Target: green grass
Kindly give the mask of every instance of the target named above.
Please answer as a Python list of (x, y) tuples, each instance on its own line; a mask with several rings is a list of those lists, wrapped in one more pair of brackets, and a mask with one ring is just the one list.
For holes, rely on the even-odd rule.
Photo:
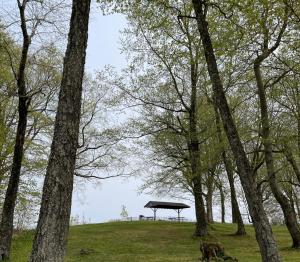
[[(199, 245), (199, 240), (192, 237), (194, 227), (193, 223), (149, 222), (117, 222), (100, 224), (73, 226), (70, 230), (66, 262), (75, 262), (79, 261), (94, 262), (107, 262), (111, 261), (134, 262), (182, 261), (197, 261), (200, 256)], [(233, 236), (235, 225), (229, 224), (213, 224), (210, 229), (210, 236), (206, 239), (212, 241), (217, 241), (223, 244), (227, 253), (231, 256), (237, 257), (241, 262), (256, 261), (261, 261), (258, 247), (255, 238), (252, 226), (247, 226), (248, 235), (243, 237)], [(290, 249), (291, 241), (285, 226), (274, 226), (273, 229), (280, 251), (281, 256), (283, 261), (292, 262), (300, 262), (300, 251)], [(24, 232), (14, 236), (12, 251), (12, 262), (27, 262), (31, 247), (33, 232)], [(80, 254), (80, 249), (89, 250), (88, 254)]]

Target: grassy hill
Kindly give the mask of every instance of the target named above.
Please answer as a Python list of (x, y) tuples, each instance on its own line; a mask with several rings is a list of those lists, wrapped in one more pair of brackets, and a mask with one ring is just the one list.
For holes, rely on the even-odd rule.
[[(153, 221), (151, 222), (146, 221), (144, 222), (118, 222), (99, 224), (73, 226), (70, 230), (66, 262), (80, 261), (93, 262), (101, 261), (106, 262), (112, 261), (131, 262), (186, 261), (197, 261), (200, 256), (199, 245), (199, 240), (192, 237), (194, 227), (194, 223), (177, 223)], [(250, 262), (261, 261), (252, 226), (247, 226), (248, 235), (244, 237), (239, 237), (231, 235), (234, 232), (235, 226), (231, 224), (213, 224), (210, 229), (210, 236), (206, 239), (221, 242), (229, 255), (236, 257), (242, 262)], [(275, 226), (273, 230), (280, 249), (280, 253), (284, 261), (289, 262), (300, 262), (300, 251), (290, 249), (291, 241), (286, 228), (282, 226)], [(23, 232), (14, 236), (12, 251), (12, 262), (27, 262), (31, 247), (33, 232)]]

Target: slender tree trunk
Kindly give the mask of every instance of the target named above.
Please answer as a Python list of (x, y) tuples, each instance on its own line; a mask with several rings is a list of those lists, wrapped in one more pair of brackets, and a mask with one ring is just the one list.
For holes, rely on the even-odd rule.
[(264, 147), (265, 161), (267, 169), (270, 187), (275, 198), (279, 203), (284, 214), (285, 220), (286, 225), (289, 231), (293, 241), (293, 247), (298, 248), (300, 247), (300, 228), (297, 222), (297, 217), (294, 209), (289, 200), (282, 191), (279, 186), (276, 179), (274, 163), (273, 154), (272, 143), (270, 133), (270, 125), (269, 121), (267, 100), (266, 96), (265, 87), (264, 88), (260, 67), (261, 63), (267, 56), (262, 55), (257, 58), (254, 64), (254, 69), (257, 86), (260, 105), (261, 116), (262, 134), (263, 143)]
[(296, 91), (296, 97), (297, 95), (296, 99), (297, 103), (296, 101), (297, 118), (297, 138), (298, 152), (298, 156), (300, 156), (300, 99), (299, 88), (297, 88)]
[(230, 159), (227, 155), (225, 148), (222, 134), (220, 116), (215, 102), (214, 104), (214, 108), (216, 120), (217, 133), (219, 141), (222, 147), (222, 158), (225, 168), (229, 183), (230, 187), (231, 199), (232, 219), (232, 223), (237, 223), (238, 228), (235, 234), (238, 235), (246, 235), (246, 232), (244, 224), (237, 200), (236, 192), (234, 182), (234, 176), (233, 165)]
[(23, 37), (23, 41), (21, 58), (20, 60), (17, 78), (18, 98), (18, 116), (19, 116), (15, 141), (13, 159), (8, 185), (3, 206), (0, 228), (0, 260), (4, 258), (9, 258), (13, 231), (13, 224), (14, 214), (20, 178), (24, 147), (26, 129), (27, 125), (28, 107), (30, 103), (30, 98), (27, 97), (25, 78), (25, 71), (30, 43), (30, 39), (27, 32), (25, 16), (26, 1), (24, 1), (22, 5), (19, 5), (19, 9), (21, 21), (21, 26)]
[(221, 221), (222, 223), (226, 223), (225, 218), (225, 196), (224, 191), (222, 186), (220, 186), (219, 191), (220, 191), (220, 195), (221, 209)]
[(44, 262), (51, 261), (60, 262), (64, 260), (68, 231), (72, 196), (73, 182), (80, 119), (80, 115), (82, 88), (82, 82), (84, 70), (88, 33), (88, 26), (90, 7), (90, 0), (73, 0), (71, 17), (67, 48), (64, 61), (63, 75), (61, 85), (53, 139), (51, 149), (43, 190), (42, 202), (40, 212), (37, 228), (33, 244), (33, 248), (30, 260), (32, 262)]
[(263, 262), (276, 262), (280, 261), (277, 246), (273, 236), (272, 230), (262, 204), (262, 199), (255, 182), (253, 171), (248, 160), (242, 144), (228, 105), (223, 86), (220, 76), (208, 28), (208, 24), (206, 20), (206, 15), (204, 3), (202, 0), (192, 0), (197, 20), (198, 27), (204, 51), (210, 78), (213, 87), (213, 91), (222, 120), (226, 134), (236, 161), (236, 163), (249, 208), (249, 209), (254, 226), (257, 240), (259, 245)]
[(219, 189), (220, 197), (221, 214), (221, 223), (225, 223), (225, 212), (226, 214), (225, 207), (225, 194), (223, 189), (223, 185), (221, 181), (218, 181), (216, 184), (217, 188)]
[(207, 219), (208, 223), (212, 223), (214, 222), (213, 217), (213, 200), (214, 182), (214, 172), (210, 172), (208, 175), (207, 182), (207, 188), (206, 201)]
[(201, 173), (200, 164), (200, 155), (199, 142), (197, 128), (197, 123), (198, 119), (197, 110), (197, 67), (191, 60), (191, 93), (189, 115), (189, 143), (188, 147), (190, 156), (191, 170), (193, 178), (193, 187), (195, 200), (196, 218), (197, 221), (194, 236), (204, 236), (208, 234), (207, 223), (205, 208), (203, 197)]
[(27, 123), (27, 110), (26, 99), (22, 98), (19, 98), (19, 118), (16, 136), (16, 140), (14, 148), (14, 153), (12, 167), (4, 202), (2, 211), (0, 229), (0, 254), (1, 258), (7, 258), (9, 257), (12, 238), (13, 230), (13, 223), (14, 213), (16, 202), (19, 185), (21, 167), (23, 155), (23, 148)]
[(223, 152), (224, 156), (223, 157), (223, 161), (224, 161), (227, 174), (230, 186), (231, 196), (232, 217), (232, 221), (233, 223), (237, 223), (237, 230), (235, 234), (238, 235), (246, 235), (246, 232), (245, 227), (241, 213), (239, 207), (236, 194), (234, 183), (234, 179), (232, 165), (231, 161), (227, 158), (226, 153), (227, 152)]

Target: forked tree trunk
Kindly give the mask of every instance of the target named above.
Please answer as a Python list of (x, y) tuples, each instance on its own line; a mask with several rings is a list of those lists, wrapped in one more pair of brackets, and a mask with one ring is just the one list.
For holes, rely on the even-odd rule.
[(82, 82), (84, 70), (88, 33), (88, 28), (90, 8), (90, 0), (73, 0), (71, 17), (67, 48), (64, 60), (63, 74), (60, 91), (57, 113), (55, 121), (54, 133), (46, 175), (44, 183), (42, 201), (37, 228), (33, 244), (33, 248), (30, 260), (32, 262), (45, 262), (49, 261), (62, 262), (64, 258), (68, 232), (71, 206), (74, 172), (79, 129), (82, 87)]
[(223, 86), (220, 76), (210, 36), (206, 19), (206, 13), (204, 3), (202, 0), (192, 0), (203, 47), (207, 64), (209, 76), (212, 83), (214, 96), (220, 113), (225, 131), (235, 158), (238, 170), (249, 208), (255, 230), (257, 240), (259, 245), (263, 262), (276, 262), (280, 261), (277, 246), (273, 236), (272, 230), (262, 204), (262, 199), (255, 182), (253, 171), (248, 160), (242, 144), (228, 105)]
[(288, 198), (282, 191), (279, 186), (276, 179), (274, 162), (273, 155), (273, 149), (271, 137), (270, 124), (268, 112), (268, 106), (267, 101), (266, 92), (261, 72), (261, 66), (262, 62), (270, 56), (279, 46), (281, 42), (282, 37), (287, 27), (288, 23), (289, 15), (288, 6), (286, 6), (284, 19), (276, 40), (272, 47), (269, 47), (269, 38), (266, 36), (264, 36), (264, 42), (265, 44), (260, 55), (258, 55), (254, 62), (254, 71), (256, 83), (258, 91), (259, 102), (260, 106), (261, 119), (262, 133), (262, 140), (264, 147), (265, 162), (266, 164), (270, 187), (273, 194), (275, 198), (280, 205), (284, 215), (286, 225), (292, 238), (294, 248), (300, 248), (300, 228), (297, 222), (297, 218), (295, 210), (293, 206), (290, 202)]
[(258, 90), (258, 94), (260, 103), (261, 118), (262, 132), (262, 137), (264, 148), (265, 162), (266, 164), (270, 187), (275, 198), (280, 205), (284, 215), (286, 225), (292, 238), (293, 242), (293, 248), (300, 248), (300, 228), (297, 222), (297, 216), (295, 210), (290, 201), (282, 191), (279, 186), (276, 179), (273, 155), (272, 143), (270, 133), (270, 125), (269, 121), (267, 100), (266, 96), (265, 87), (264, 87), (260, 68), (261, 62), (268, 56), (259, 56), (256, 60), (254, 64), (254, 69), (257, 86)]
[(27, 95), (25, 79), (25, 71), (30, 43), (30, 38), (27, 32), (25, 14), (26, 0), (18, 6), (21, 20), (21, 26), (23, 37), (23, 41), (22, 50), (17, 77), (18, 99), (18, 116), (19, 116), (15, 141), (13, 159), (8, 185), (3, 206), (0, 228), (0, 259), (9, 258), (12, 239), (13, 231), (13, 224), (14, 214), (20, 178), (22, 162), (24, 151), (25, 134), (27, 125), (28, 107), (30, 103), (30, 99)]

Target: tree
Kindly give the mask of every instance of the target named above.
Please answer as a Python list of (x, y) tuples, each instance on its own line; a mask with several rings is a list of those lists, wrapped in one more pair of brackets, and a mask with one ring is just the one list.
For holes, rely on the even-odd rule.
[(208, 27), (208, 23), (206, 19), (207, 13), (208, 3), (198, 0), (192, 0), (193, 5), (204, 51), (207, 64), (207, 68), (213, 88), (214, 96), (217, 105), (220, 112), (221, 117), (228, 140), (235, 158), (242, 185), (244, 190), (256, 233), (256, 237), (261, 251), (262, 261), (280, 261), (277, 246), (273, 237), (272, 230), (267, 218), (266, 214), (262, 205), (260, 194), (255, 185), (254, 174), (241, 142), (238, 132), (228, 105), (218, 67)]
[[(270, 187), (276, 199), (279, 203), (283, 211), (287, 227), (293, 239), (293, 247), (298, 248), (300, 247), (300, 228), (297, 222), (297, 219), (295, 211), (289, 200), (281, 190), (277, 182), (275, 166), (274, 167), (273, 148), (271, 134), (271, 127), (269, 117), (269, 112), (266, 93), (266, 86), (263, 79), (261, 67), (263, 62), (271, 55), (274, 53), (279, 46), (288, 25), (288, 18), (290, 14), (288, 7), (285, 5), (281, 8), (285, 9), (284, 14), (283, 21), (279, 31), (275, 39), (274, 44), (269, 45), (273, 36), (267, 32), (271, 31), (268, 26), (269, 20), (267, 23), (268, 17), (268, 10), (272, 8), (267, 5), (265, 10), (266, 15), (263, 17), (262, 25), (264, 33), (263, 38), (263, 42), (264, 44), (261, 50), (257, 50), (258, 54), (254, 61), (253, 66), (260, 105), (261, 120), (262, 132), (261, 130), (263, 144), (264, 146), (265, 161), (268, 174)], [(286, 73), (284, 71), (283, 77)]]
[[(173, 128), (171, 123), (166, 123), (168, 128), (172, 129), (184, 138), (189, 156), (189, 169), (188, 173), (190, 177), (195, 203), (196, 216), (197, 220), (196, 226), (195, 235), (200, 236), (208, 235), (205, 206), (203, 199), (203, 191), (202, 187), (200, 162), (201, 157), (198, 124), (199, 118), (198, 113), (199, 101), (199, 85), (201, 85), (201, 69), (199, 51), (199, 45), (195, 41), (192, 31), (195, 30), (188, 21), (184, 24), (179, 23), (173, 16), (168, 6), (152, 4), (152, 8), (145, 8), (136, 1), (133, 8), (129, 8), (124, 11), (131, 22), (131, 28), (128, 32), (132, 30), (143, 43), (150, 53), (146, 54), (146, 59), (141, 58), (149, 68), (148, 73), (140, 80), (150, 81), (151, 85), (156, 85), (154, 89), (164, 92), (167, 90), (171, 93), (165, 97), (160, 96), (161, 100), (156, 99), (149, 91), (136, 93), (132, 90), (124, 91), (137, 101), (142, 102), (147, 107), (157, 107), (157, 110), (166, 110), (165, 116), (174, 114), (176, 117), (169, 119), (174, 123)], [(168, 15), (169, 23), (156, 12), (162, 7)], [(154, 70), (159, 71), (163, 79), (156, 78)], [(185, 129), (181, 127), (181, 121), (186, 123)], [(157, 40), (161, 38), (165, 39), (158, 44)], [(140, 14), (147, 13), (142, 20)], [(175, 38), (170, 34), (176, 32)], [(160, 30), (162, 34), (157, 34), (157, 30)], [(141, 57), (142, 51), (136, 55)], [(185, 73), (177, 73), (181, 70)], [(135, 63), (132, 67), (137, 68)], [(153, 131), (148, 130), (150, 134)], [(163, 22), (164, 26), (160, 27)]]
[(13, 217), (19, 183), (22, 159), (23, 157), (23, 147), (24, 145), (27, 121), (28, 108), (30, 103), (30, 98), (27, 93), (25, 79), (25, 69), (27, 61), (29, 47), (32, 35), (28, 35), (25, 14), (25, 10), (27, 1), (23, 1), (23, 3), (19, 2), (18, 3), (20, 14), (23, 37), (22, 55), (21, 56), (17, 76), (17, 83), (19, 100), (18, 107), (18, 115), (19, 115), (17, 131), (15, 140), (13, 161), (11, 171), (11, 173), (3, 207), (0, 229), (0, 258), (8, 258), (9, 256), (12, 237), (13, 229)]
[(90, 8), (90, 0), (77, 1), (73, 0), (67, 49), (66, 51), (57, 112), (55, 122), (54, 132), (46, 175), (44, 183), (42, 201), (36, 234), (35, 235), (30, 261), (63, 261), (65, 252), (70, 216), (74, 172), (79, 131), (82, 85), (85, 61), (88, 32), (88, 28)]
[(127, 219), (128, 217), (128, 213), (125, 205), (122, 205), (122, 210), (120, 214), (121, 218), (123, 219)]
[[(162, 161), (156, 161), (156, 165), (167, 170), (157, 172), (157, 179), (152, 178), (147, 185), (153, 184), (158, 190), (157, 185), (170, 189), (170, 185), (175, 186), (176, 182), (183, 186), (183, 190), (192, 189), (195, 200), (197, 218), (196, 235), (206, 234), (207, 230), (205, 220), (206, 214), (203, 198), (203, 176), (207, 167), (206, 162), (213, 165), (210, 158), (206, 159), (205, 154), (207, 148), (203, 148), (204, 140), (214, 140), (201, 136), (207, 127), (203, 118), (207, 112), (207, 107), (200, 108), (205, 101), (202, 90), (207, 88), (207, 76), (203, 68), (202, 58), (196, 26), (189, 20), (179, 20), (173, 14), (182, 8), (187, 15), (191, 15), (192, 10), (191, 6), (183, 1), (178, 1), (171, 6), (164, 1), (152, 1), (151, 3), (135, 1), (131, 5), (126, 1), (102, 1), (105, 5), (109, 2), (115, 2), (117, 9), (128, 16), (130, 26), (125, 32), (127, 38), (124, 39), (124, 48), (133, 58), (129, 68), (126, 73), (130, 75), (129, 80), (122, 78), (123, 83), (119, 85), (126, 96), (131, 98), (131, 107), (135, 104), (139, 105), (143, 104), (144, 108), (140, 119), (131, 124), (139, 128), (144, 135), (148, 134), (159, 139), (150, 144), (157, 150), (153, 154), (153, 159), (159, 159), (158, 155), (165, 151)], [(161, 140), (168, 136), (179, 136), (175, 143), (180, 144), (175, 153), (175, 144), (168, 146)], [(166, 15), (163, 18), (160, 14), (162, 9)], [(163, 181), (167, 184), (158, 183), (154, 181)], [(164, 144), (159, 149), (159, 141)], [(241, 225), (239, 232), (244, 234)], [(229, 185), (234, 187), (233, 180)], [(186, 176), (179, 179), (180, 174)], [(182, 141), (187, 144), (182, 147)], [(241, 218), (240, 224), (244, 223)], [(160, 131), (163, 135), (159, 135)]]
[[(32, 1), (22, 0), (17, 2), (19, 21), (6, 21), (6, 17), (1, 17), (1, 29), (3, 28), (9, 32), (9, 28), (20, 22), (20, 28), (23, 41), (21, 47), (17, 45), (13, 39), (1, 38), (1, 44), (4, 48), (13, 77), (13, 84), (3, 87), (2, 91), (6, 92), (4, 100), (9, 101), (11, 109), (16, 105), (17, 111), (5, 119), (11, 119), (11, 122), (7, 122), (7, 128), (11, 128), (11, 130), (15, 136), (12, 157), (8, 153), (9, 151), (4, 152), (2, 161), (9, 162), (11, 158), (10, 171), (2, 212), (0, 228), (0, 257), (9, 257), (13, 228), (14, 213), (17, 201), (17, 194), (19, 190), (23, 162), (25, 161), (24, 154), (30, 143), (32, 143), (36, 136), (39, 132), (36, 123), (42, 114), (37, 114), (30, 119), (28, 114), (35, 109), (32, 103), (33, 100), (38, 101), (37, 96), (41, 94), (48, 98), (49, 91), (45, 86), (49, 86), (43, 81), (35, 85), (33, 79), (37, 80), (37, 69), (41, 67), (34, 64), (40, 59), (35, 59), (30, 53), (30, 48), (34, 38), (40, 33), (39, 28), (42, 24), (47, 23), (51, 24), (51, 19), (48, 20), (52, 13), (58, 10), (60, 6), (55, 3), (49, 5), (39, 1)], [(46, 74), (45, 71), (39, 76), (41, 81)], [(15, 131), (14, 129), (14, 121), (18, 123)], [(15, 96), (19, 99), (16, 103), (14, 100)], [(49, 77), (49, 82), (54, 79)], [(11, 15), (8, 20), (15, 16)], [(30, 76), (29, 72), (34, 74)], [(4, 169), (2, 172), (8, 171)]]
[(234, 183), (234, 174), (233, 165), (231, 160), (226, 151), (223, 139), (220, 116), (216, 103), (214, 103), (214, 108), (216, 120), (216, 124), (218, 140), (221, 146), (222, 155), (222, 159), (224, 164), (230, 187), (231, 199), (232, 217), (232, 221), (233, 223), (237, 223), (238, 227), (236, 234), (239, 235), (245, 235), (246, 233), (243, 221), (239, 207), (237, 199), (235, 186)]

